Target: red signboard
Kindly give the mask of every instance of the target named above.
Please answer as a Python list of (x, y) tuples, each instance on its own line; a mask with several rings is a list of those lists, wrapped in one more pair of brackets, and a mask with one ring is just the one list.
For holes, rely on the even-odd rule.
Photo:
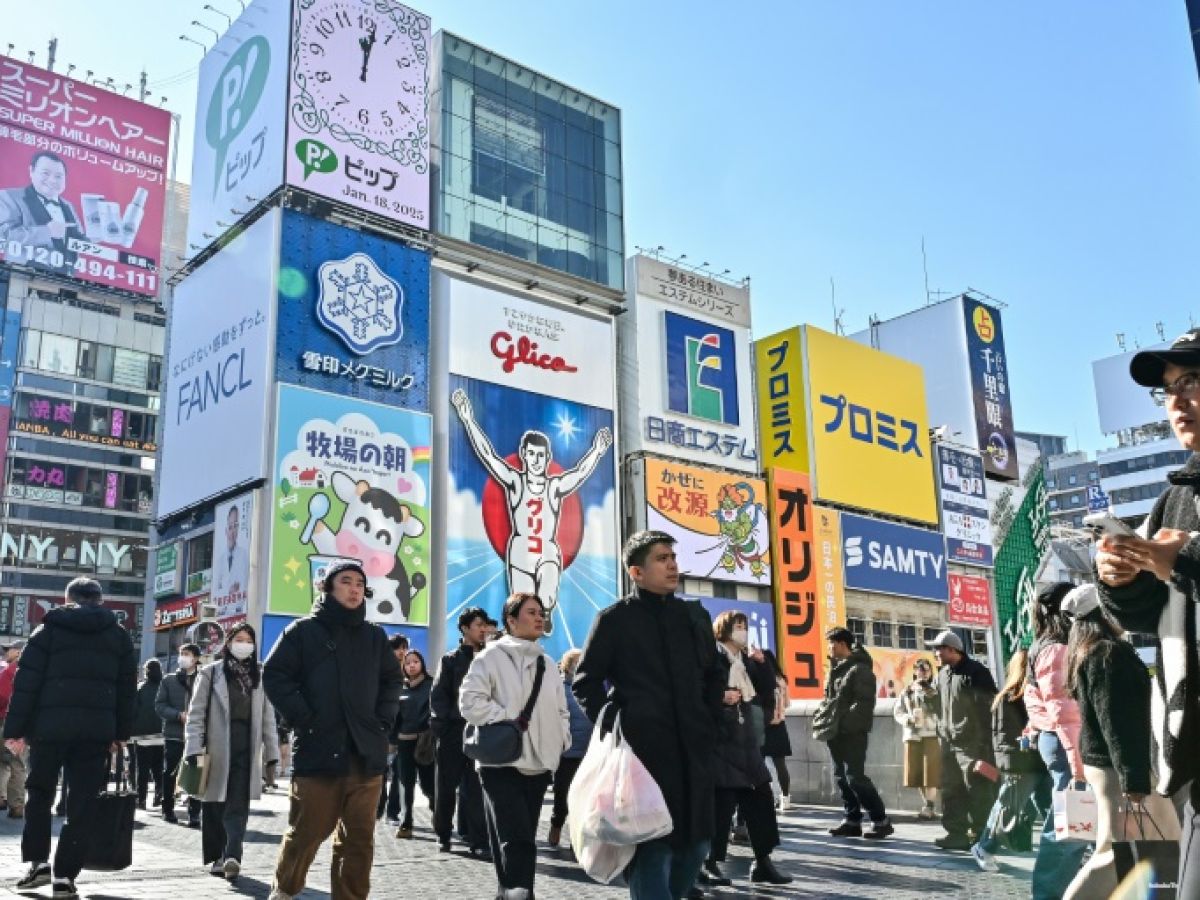
[(175, 627), (190, 624), (199, 620), (202, 600), (206, 599), (208, 595), (204, 594), (160, 603), (155, 607), (153, 621), (153, 630), (158, 631), (168, 630)]
[(157, 293), (163, 231), (170, 116), (169, 112), (4, 56), (0, 56), (0, 260), (153, 297)]
[(985, 578), (961, 575), (950, 573), (949, 578), (949, 620), (950, 624), (973, 626), (991, 626), (993, 619), (989, 581)]

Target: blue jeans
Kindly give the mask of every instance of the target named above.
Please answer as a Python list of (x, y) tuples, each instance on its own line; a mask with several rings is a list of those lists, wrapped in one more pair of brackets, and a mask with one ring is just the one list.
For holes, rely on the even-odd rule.
[(986, 825), (977, 842), (984, 851), (993, 855), (1001, 849), (1003, 842), (1003, 836), (996, 834), (1004, 809), (1022, 809), (1028, 804), (1039, 812), (1036, 795), (1036, 790), (1040, 780), (1046, 777), (1042, 772), (1006, 776), (1000, 786), (999, 793), (990, 813)]
[(709, 851), (710, 842), (705, 840), (694, 843), (680, 850), (674, 850), (668, 839), (659, 839), (639, 845), (633, 860), (626, 872), (631, 900), (682, 900), (693, 886), (698, 876), (701, 866)]
[[(1054, 830), (1054, 816), (1052, 810), (1047, 813), (1044, 827), (1032, 876), (1032, 900), (1060, 900), (1082, 865), (1082, 859), (1089, 845), (1081, 841), (1056, 841)], [(1050, 774), (1054, 790), (1065, 790), (1073, 782), (1068, 755), (1055, 732), (1043, 732), (1039, 735), (1038, 749)]]

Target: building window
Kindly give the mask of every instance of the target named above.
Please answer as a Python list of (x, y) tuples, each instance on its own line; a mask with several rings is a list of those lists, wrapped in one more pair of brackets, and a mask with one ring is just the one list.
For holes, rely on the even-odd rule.
[(859, 645), (866, 643), (866, 621), (858, 618), (848, 618), (846, 627), (850, 630), (854, 637), (855, 643)]
[(978, 659), (986, 660), (988, 655), (987, 632), (982, 630), (973, 630), (970, 635), (971, 637), (971, 655)]
[(928, 645), (935, 641), (941, 630), (939, 627), (933, 626), (925, 626), (923, 630), (923, 641), (925, 645)]
[(1069, 475), (1068, 482), (1072, 486), (1077, 484), (1077, 475), (1073, 473)]
[(1099, 474), (1097, 470), (1093, 470), (1088, 472), (1088, 478), (1089, 482), (1094, 482), (1098, 480)]
[(898, 627), (898, 641), (900, 649), (904, 649), (913, 650), (918, 649), (917, 642), (917, 629), (915, 625), (909, 624), (900, 624)]
[(889, 621), (872, 621), (872, 642), (873, 646), (882, 647), (894, 647), (894, 630), (893, 623)]
[(1055, 498), (1051, 498), (1048, 502), (1049, 510), (1057, 510), (1059, 506), (1059, 501)]

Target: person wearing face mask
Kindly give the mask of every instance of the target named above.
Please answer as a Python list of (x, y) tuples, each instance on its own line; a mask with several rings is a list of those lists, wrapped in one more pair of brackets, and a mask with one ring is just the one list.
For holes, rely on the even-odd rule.
[(390, 819), (400, 816), (401, 799), (403, 799), (403, 818), (397, 824), (396, 838), (411, 839), (412, 833), (415, 786), (418, 780), (422, 791), (432, 807), (434, 796), (434, 783), (433, 742), (430, 730), (430, 694), (432, 683), (424, 658), (419, 651), (409, 650), (403, 655), (402, 665), (405, 677), (405, 686), (401, 693), (399, 711), (391, 737), (392, 742), (397, 748), (396, 768), (401, 794), (388, 797), (388, 814)]
[[(710, 886), (728, 886), (731, 882), (720, 869), (720, 863), (725, 861), (734, 811), (741, 808), (756, 861), (751, 874), (751, 882), (783, 885), (791, 882), (791, 878), (778, 871), (770, 854), (780, 843), (770, 776), (761, 751), (764, 733), (762, 707), (756, 700), (765, 685), (755, 685), (748, 667), (748, 622), (744, 614), (730, 610), (719, 614), (712, 626), (718, 652), (718, 663), (726, 675), (720, 735), (715, 748), (715, 767), (716, 783), (714, 835), (708, 857), (699, 876), (700, 883)], [(773, 691), (774, 679), (770, 677), (765, 689)]]
[[(173, 674), (162, 679), (155, 699), (155, 710), (163, 722), (164, 754), (162, 789), (162, 819), (169, 823), (176, 823), (175, 807), (176, 774), (184, 751), (184, 730), (201, 652), (199, 646), (192, 642), (179, 647), (179, 667)], [(189, 827), (199, 828), (201, 824), (201, 803), (199, 799), (189, 797), (187, 805)]]
[(265, 759), (269, 781), (273, 779), (280, 755), (274, 712), (261, 685), (261, 672), (256, 653), (256, 635), (252, 626), (243, 622), (231, 628), (216, 660), (200, 669), (187, 713), (185, 755), (189, 760), (207, 751), (209, 772), (202, 800), (202, 857), (211, 874), (233, 881), (238, 877), (251, 800), (260, 799), (263, 780), (262, 764)]

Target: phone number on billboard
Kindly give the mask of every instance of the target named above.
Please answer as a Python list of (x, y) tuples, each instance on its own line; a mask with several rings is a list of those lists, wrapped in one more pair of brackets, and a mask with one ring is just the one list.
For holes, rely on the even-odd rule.
[[(104, 280), (109, 283), (117, 283), (122, 280), (132, 289), (153, 292), (157, 290), (157, 275), (144, 269), (154, 266), (151, 261), (138, 258), (120, 264), (79, 256), (69, 264), (63, 252), (56, 249), (13, 241), (0, 244), (7, 261), (14, 264), (27, 264), (59, 273)], [(130, 267), (143, 263), (143, 268)]]

